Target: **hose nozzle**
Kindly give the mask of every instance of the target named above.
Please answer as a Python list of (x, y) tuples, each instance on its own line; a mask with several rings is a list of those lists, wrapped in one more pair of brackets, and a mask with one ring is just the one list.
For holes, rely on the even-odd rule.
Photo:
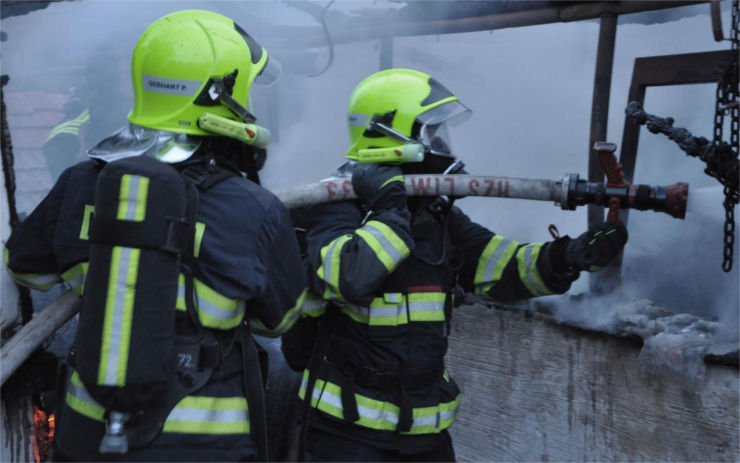
[(578, 206), (590, 204), (608, 207), (616, 202), (610, 202), (614, 197), (617, 201), (619, 209), (651, 210), (657, 212), (664, 212), (673, 217), (682, 219), (685, 217), (689, 187), (688, 183), (680, 182), (666, 186), (656, 186), (636, 184), (625, 184), (617, 187), (601, 182), (590, 182), (579, 178), (578, 174), (569, 174), (562, 181), (563, 186), (567, 185), (566, 201), (558, 201), (562, 209), (573, 210)]

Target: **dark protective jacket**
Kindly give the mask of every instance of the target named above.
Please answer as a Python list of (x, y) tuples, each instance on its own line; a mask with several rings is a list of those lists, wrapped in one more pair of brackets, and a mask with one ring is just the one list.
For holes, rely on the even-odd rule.
[(304, 304), (303, 320), (283, 337), (283, 350), (290, 365), (295, 369), (306, 365), (308, 353), (319, 324), (318, 346), (326, 336), (325, 347), (315, 349), (304, 373), (299, 395), (304, 401), (309, 378), (316, 378), (311, 391), (311, 426), (380, 447), (410, 451), (429, 445), (435, 436), (454, 422), (461, 399), (460, 390), (443, 366), (456, 288), (491, 299), (509, 301), (567, 291), (576, 275), (565, 273), (564, 241), (521, 243), (502, 237), (473, 222), (456, 206), (443, 215), (430, 211), (431, 198), (409, 198), (410, 221), (404, 211), (393, 209), (374, 213), (364, 222), (365, 214), (359, 201), (347, 201), (317, 206), (307, 210), (308, 252), (314, 277), (311, 290), (318, 296)]
[[(306, 285), (300, 254), (287, 210), (274, 195), (248, 180), (232, 176), (200, 193), (194, 246), (196, 258), (193, 270), (194, 298), (200, 324), (226, 338), (245, 318), (255, 334), (278, 337), (289, 328), (299, 316)], [(16, 282), (32, 288), (45, 290), (60, 282), (65, 282), (78, 294), (83, 294), (88, 255), (88, 234), (99, 168), (92, 160), (68, 168), (36, 209), (13, 232), (4, 250), (5, 264)], [(148, 446), (117, 457), (122, 460), (217, 461), (239, 461), (254, 454), (250, 434), (249, 409), (240, 373), (217, 372), (205, 386), (182, 399), (170, 413), (159, 436)], [(97, 449), (104, 431), (103, 408), (90, 397), (75, 371), (70, 369), (63, 408), (58, 419), (57, 446), (65, 454), (77, 460), (94, 461), (112, 459), (113, 455), (99, 456)], [(184, 297), (177, 297), (178, 324), (187, 317)], [(179, 292), (185, 293), (184, 282)]]

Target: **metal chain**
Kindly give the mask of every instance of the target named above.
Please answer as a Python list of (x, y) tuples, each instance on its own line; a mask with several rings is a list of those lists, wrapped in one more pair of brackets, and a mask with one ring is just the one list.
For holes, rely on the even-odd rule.
[[(740, 14), (738, 10), (739, 0), (733, 0), (732, 5), (731, 44), (733, 60), (726, 70), (718, 83), (716, 94), (716, 101), (714, 121), (714, 128), (712, 148), (717, 149), (724, 148), (723, 135), (724, 115), (729, 113), (731, 117), (730, 126), (730, 142), (729, 149), (733, 152), (735, 160), (738, 155), (738, 142), (740, 138), (740, 107), (738, 107), (738, 53), (740, 21)], [(739, 201), (737, 190), (725, 184), (724, 189), (725, 198), (723, 204), (725, 212), (723, 261), (722, 267), (725, 272), (729, 272), (733, 265), (733, 254), (735, 235), (734, 207)], [(707, 169), (710, 175), (716, 174)]]

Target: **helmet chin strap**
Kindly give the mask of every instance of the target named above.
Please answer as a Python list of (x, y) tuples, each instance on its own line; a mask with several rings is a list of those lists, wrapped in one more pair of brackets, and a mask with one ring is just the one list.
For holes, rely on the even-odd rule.
[(407, 144), (420, 145), (423, 147), (424, 154), (430, 154), (447, 157), (454, 159), (450, 149), (446, 142), (441, 137), (435, 137), (430, 145), (425, 144), (398, 131), (387, 125), (382, 120), (382, 116), (373, 116), (366, 130), (376, 131), (390, 137)]
[(253, 123), (258, 119), (243, 106), (233, 99), (227, 88), (224, 81), (234, 74), (231, 74), (223, 79), (213, 79), (209, 89), (208, 90), (208, 94), (213, 101), (218, 101), (247, 123)]
[(398, 131), (387, 125), (381, 121), (382, 116), (376, 116), (373, 116), (368, 125), (367, 130), (376, 131), (390, 137), (405, 143), (416, 144), (421, 144), (420, 142)]

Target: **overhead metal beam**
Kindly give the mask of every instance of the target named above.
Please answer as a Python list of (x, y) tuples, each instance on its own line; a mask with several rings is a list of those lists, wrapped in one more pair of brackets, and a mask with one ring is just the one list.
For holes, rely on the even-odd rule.
[[(332, 39), (335, 44), (347, 43), (391, 37), (460, 33), (563, 22), (568, 22), (600, 18), (605, 15), (619, 15), (679, 7), (709, 2), (707, 1), (653, 1), (585, 2), (520, 11), (471, 17), (436, 20), (408, 21), (389, 21), (368, 25), (371, 21), (366, 17), (355, 20), (345, 21), (341, 24), (333, 23), (328, 24)], [(326, 38), (322, 29), (314, 27), (307, 28), (274, 26), (261, 32), (260, 36), (285, 37), (301, 36), (301, 40), (286, 40), (280, 44), (286, 48), (312, 48), (326, 45)]]

